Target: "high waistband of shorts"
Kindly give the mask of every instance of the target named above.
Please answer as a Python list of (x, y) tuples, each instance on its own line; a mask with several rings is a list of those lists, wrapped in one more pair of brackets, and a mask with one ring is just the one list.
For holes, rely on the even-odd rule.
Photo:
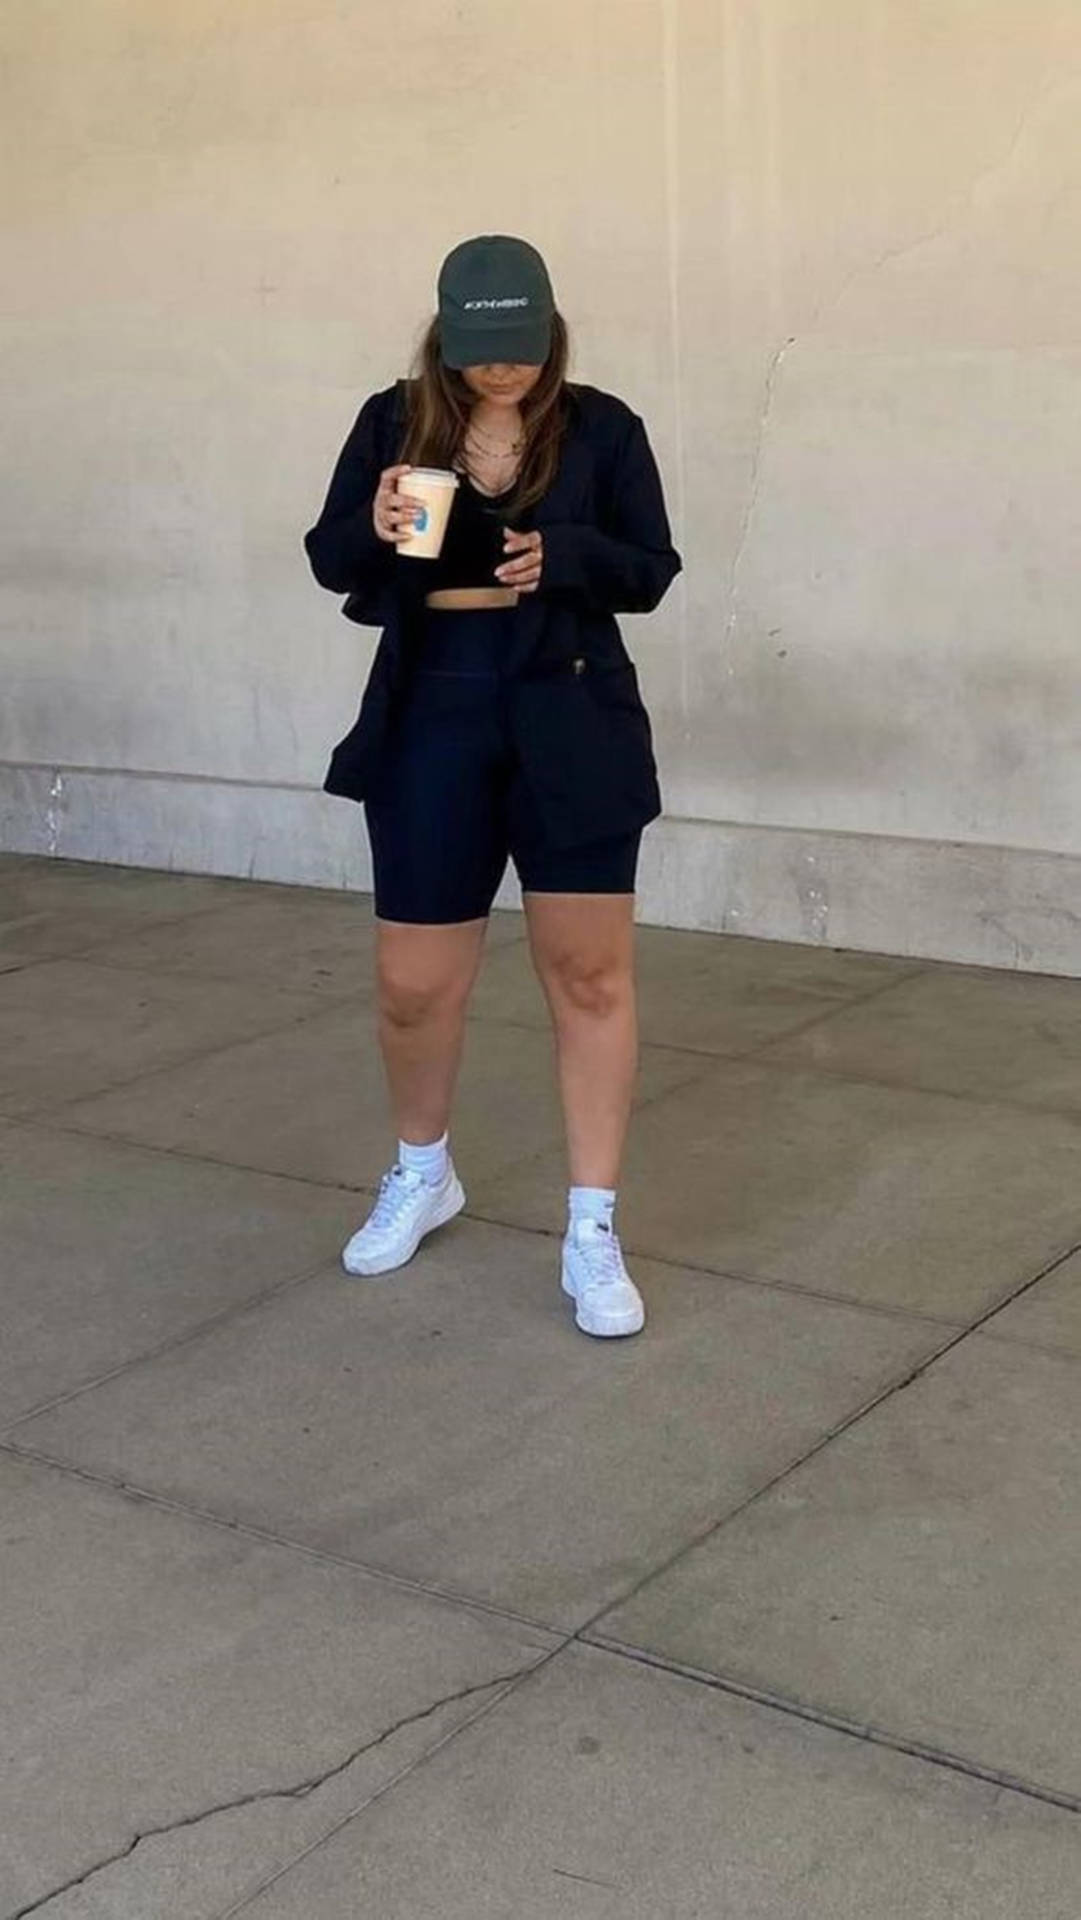
[(426, 609), (416, 663), (418, 672), (460, 673), (473, 675), (498, 676), (509, 653), (513, 630), (511, 618), (514, 608), (496, 607), (475, 609)]

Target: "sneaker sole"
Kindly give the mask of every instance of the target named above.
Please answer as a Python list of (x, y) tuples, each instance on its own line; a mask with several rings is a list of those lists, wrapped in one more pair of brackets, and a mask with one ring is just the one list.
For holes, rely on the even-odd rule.
[(466, 1197), (460, 1181), (456, 1180), (438, 1210), (398, 1257), (391, 1260), (375, 1258), (347, 1262), (344, 1250), (340, 1259), (344, 1271), (352, 1277), (375, 1277), (400, 1269), (411, 1261), (424, 1239), (458, 1215), (466, 1206)]
[(564, 1257), (561, 1280), (562, 1290), (576, 1304), (575, 1321), (580, 1330), (595, 1337), (604, 1338), (628, 1337), (641, 1331), (645, 1323), (644, 1309), (640, 1306), (632, 1308), (621, 1314), (598, 1315), (589, 1313), (579, 1302), (567, 1262)]

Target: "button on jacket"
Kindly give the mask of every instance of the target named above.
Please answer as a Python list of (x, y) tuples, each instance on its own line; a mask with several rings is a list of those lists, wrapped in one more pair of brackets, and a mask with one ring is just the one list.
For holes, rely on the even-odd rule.
[[(513, 524), (544, 534), (541, 584), (514, 606), (504, 677), (507, 717), (515, 749), (552, 845), (569, 847), (633, 831), (657, 816), (661, 807), (649, 720), (615, 615), (648, 611), (657, 606), (682, 564), (672, 542), (659, 476), (643, 422), (623, 401), (588, 385), (566, 384), (568, 419), (555, 478), (547, 493)], [(406, 558), (375, 533), (371, 507), (381, 471), (398, 461), (404, 425), (405, 386), (401, 381), (367, 399), (339, 456), (321, 514), (303, 543), (319, 584), (346, 597), (343, 611), (351, 620), (383, 628), (355, 723), (333, 751), (324, 790), (360, 802), (376, 792), (383, 747), (423, 641), (429, 576), (425, 561)]]

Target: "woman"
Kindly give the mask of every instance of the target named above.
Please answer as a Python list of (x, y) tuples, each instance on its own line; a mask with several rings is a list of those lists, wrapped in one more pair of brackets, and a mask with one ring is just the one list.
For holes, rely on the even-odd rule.
[[(497, 235), (466, 240), (448, 255), (438, 275), (438, 303), (411, 378), (368, 398), (336, 464), (323, 510), (304, 542), (317, 581), (346, 598), (345, 613), (383, 630), (355, 726), (334, 751), (324, 787), (364, 803), (374, 866), (380, 1039), (400, 1146), (371, 1214), (342, 1252), (350, 1274), (381, 1274), (409, 1261), (424, 1236), (462, 1210), (466, 1200), (449, 1154), (448, 1127), (469, 996), (479, 967), (487, 917), (510, 854), (520, 877), (532, 955), (553, 1019), (572, 1181), (561, 1277), (582, 1331), (602, 1337), (635, 1334), (645, 1322), (642, 1300), (625, 1267), (612, 1220), (637, 1058), (632, 954), (635, 869), (642, 828), (661, 811), (649, 723), (614, 614), (655, 608), (680, 567), (643, 421), (615, 396), (567, 381), (567, 336), (541, 255), (523, 240)], [(440, 558), (425, 561), (403, 552), (419, 510), (407, 487), (411, 466), (454, 468), (460, 478)]]

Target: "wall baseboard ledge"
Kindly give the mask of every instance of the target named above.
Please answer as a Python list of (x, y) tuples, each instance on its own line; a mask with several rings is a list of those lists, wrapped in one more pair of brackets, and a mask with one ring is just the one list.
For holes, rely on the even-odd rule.
[[(664, 817), (648, 830), (642, 847), (638, 918), (650, 924), (1029, 971), (1081, 977), (1081, 856), (1028, 849)], [(365, 891), (372, 883), (361, 809), (311, 788), (180, 774), (0, 763), (0, 847), (12, 852)], [(507, 877), (498, 904), (514, 906), (520, 899), (512, 875)]]

